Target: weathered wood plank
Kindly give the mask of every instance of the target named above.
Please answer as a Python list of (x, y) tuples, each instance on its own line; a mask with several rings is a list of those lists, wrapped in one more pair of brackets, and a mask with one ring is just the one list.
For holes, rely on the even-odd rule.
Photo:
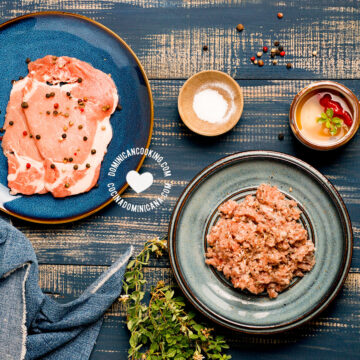
[[(358, 336), (360, 332), (360, 274), (349, 274), (343, 289), (332, 305), (318, 317), (295, 331), (288, 332), (282, 335), (264, 336), (252, 336), (234, 333), (221, 328), (216, 328), (219, 333), (225, 335), (230, 344), (234, 358), (251, 359), (255, 351), (257, 358), (265, 357), (270, 350), (271, 355), (281, 359), (297, 358), (302, 359), (312, 354), (312, 358), (324, 358), (329, 352), (354, 359), (358, 356), (359, 347)], [(55, 294), (55, 298), (62, 302), (70, 301), (81, 294), (83, 290), (107, 268), (103, 266), (42, 265), (40, 265), (40, 285), (46, 292)], [(108, 311), (92, 359), (115, 359), (124, 358), (128, 348), (128, 332), (125, 326), (125, 315), (123, 306), (116, 302)], [(166, 269), (151, 268), (145, 270), (146, 278), (149, 282), (147, 289), (161, 279), (169, 282), (170, 270)], [(346, 341), (346, 347), (338, 347)]]
[[(29, 12), (49, 10), (60, 10), (81, 13), (105, 24), (125, 39), (134, 50), (144, 65), (150, 78), (186, 78), (198, 71), (206, 69), (215, 69), (224, 71), (239, 79), (254, 79), (335, 78), (360, 78), (360, 50), (356, 43), (360, 33), (359, 3), (355, 0), (300, 1), (292, 0), (284, 2), (276, 0), (261, 1), (255, 0), (232, 1), (218, 0), (195, 0), (191, 1), (173, 0), (105, 0), (101, 1), (93, 0), (84, 1), (68, 0), (59, 1), (7, 0), (0, 4), (0, 17), (3, 21)], [(251, 64), (249, 59), (266, 44), (269, 48), (274, 40), (279, 40), (284, 45), (287, 55), (277, 66), (268, 65), (270, 61), (269, 56), (265, 57), (266, 66), (260, 68)], [(238, 23), (244, 23), (245, 29), (240, 35), (235, 28)], [(290, 71), (286, 70), (285, 65), (289, 60), (295, 67)], [(279, 10), (285, 14), (282, 20), (277, 19), (276, 15)], [(205, 52), (201, 49), (205, 43), (210, 50)], [(318, 57), (311, 56), (313, 49), (318, 51)]]
[[(318, 153), (307, 149), (294, 139), (289, 128), (287, 115), (291, 98), (310, 81), (240, 81), (245, 97), (245, 106), (242, 118), (233, 131), (215, 139), (203, 138), (188, 131), (180, 121), (177, 111), (177, 95), (183, 81), (172, 80), (170, 81), (152, 81), (151, 85), (156, 99), (154, 133), (151, 148), (163, 155), (170, 165), (172, 172), (171, 182), (173, 186), (170, 196), (163, 206), (150, 213), (144, 214), (133, 214), (113, 204), (98, 214), (73, 224), (50, 226), (33, 225), (13, 219), (14, 224), (26, 233), (31, 240), (39, 257), (40, 263), (63, 264), (81, 264), (108, 265), (114, 261), (123, 248), (123, 244), (133, 244), (138, 252), (143, 243), (152, 237), (166, 234), (171, 211), (177, 198), (188, 182), (197, 172), (212, 162), (228, 154), (239, 151), (258, 149), (265, 149), (279, 151), (294, 155), (310, 163), (330, 178), (341, 194), (349, 210), (354, 227), (355, 241), (352, 269), (360, 272), (360, 183), (358, 175), (358, 168), (353, 165), (359, 162), (360, 140), (358, 135), (345, 148), (329, 153)], [(126, 191), (126, 196), (135, 202), (145, 198), (154, 200), (163, 184), (155, 179), (158, 169), (149, 161), (145, 161), (144, 168), (154, 173), (155, 183), (147, 192), (137, 195), (131, 191)], [(343, 82), (355, 92), (360, 93), (360, 84), (356, 81), (348, 80)], [(277, 136), (280, 131), (286, 135), (284, 141), (278, 141)], [(158, 264), (168, 267), (168, 261), (160, 260)]]

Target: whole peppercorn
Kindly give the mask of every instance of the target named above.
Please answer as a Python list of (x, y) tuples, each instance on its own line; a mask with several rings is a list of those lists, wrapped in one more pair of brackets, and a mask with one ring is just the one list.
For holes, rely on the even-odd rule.
[(277, 41), (274, 41), (274, 46), (279, 46), (279, 41), (275, 40)]
[(280, 54), (281, 57), (284, 57), (285, 55), (285, 51), (281, 51)]
[(68, 92), (65, 94), (69, 97), (71, 94), (72, 93)]
[(239, 32), (243, 31), (244, 29), (244, 28), (243, 24), (239, 24), (236, 26), (236, 30)]
[(22, 108), (28, 108), (28, 106), (29, 106), (27, 102), (22, 102), (21, 105)]
[(287, 69), (291, 69), (292, 68), (292, 64), (291, 63), (287, 63), (286, 66)]
[(50, 111), (46, 111), (46, 114), (49, 115), (50, 115), (51, 112)]
[(279, 133), (278, 136), (278, 138), (281, 142), (284, 138), (284, 134), (283, 133)]
[(86, 168), (90, 168), (90, 164), (88, 162), (86, 165)]
[(208, 46), (206, 45), (203, 46), (203, 51), (207, 51), (208, 50)]
[(50, 95), (50, 97), (54, 97), (55, 96), (55, 92), (51, 92)]
[(279, 12), (278, 11), (277, 16), (280, 20), (281, 19), (283, 18), (283, 13)]
[(278, 47), (279, 51), (283, 51), (284, 49), (285, 48), (281, 45)]
[(257, 57), (259, 58), (264, 54), (260, 51), (258, 52), (257, 53)]
[(58, 115), (58, 111), (56, 110), (54, 110), (53, 113), (54, 116), (57, 116)]
[(74, 161), (73, 160), (73, 158), (71, 157), (67, 160), (70, 162)]
[(69, 183), (65, 183), (64, 187), (65, 185), (65, 188), (69, 188), (70, 184)]
[(28, 65), (31, 61), (30, 58), (27, 57), (25, 61)]
[(264, 65), (264, 61), (263, 60), (259, 60), (258, 63), (259, 67), (262, 67)]
[(75, 170), (77, 170), (78, 169), (78, 165), (74, 165), (73, 168)]
[(93, 148), (91, 151), (91, 154), (95, 154), (96, 152), (95, 148), (94, 150)]
[(263, 51), (264, 53), (268, 52), (268, 47), (266, 46), (263, 47)]
[(44, 96), (47, 98), (50, 98), (50, 96), (51, 98), (50, 93), (48, 93)]
[(78, 83), (81, 83), (82, 82), (82, 78), (80, 76), (77, 80)]
[(122, 110), (122, 107), (119, 103), (116, 108), (119, 112), (120, 111)]
[(40, 135), (36, 135), (36, 139), (39, 140), (41, 139), (41, 136)]
[(78, 128), (79, 129), (81, 130), (83, 127), (83, 125), (79, 125)]
[(62, 136), (63, 140), (64, 139), (67, 137), (66, 133), (63, 133)]
[(87, 141), (88, 139), (85, 135), (83, 138), (84, 141)]
[(55, 164), (52, 164), (50, 165), (51, 169), (55, 169)]
[(13, 121), (9, 121), (9, 125), (12, 126), (14, 125), (14, 122)]

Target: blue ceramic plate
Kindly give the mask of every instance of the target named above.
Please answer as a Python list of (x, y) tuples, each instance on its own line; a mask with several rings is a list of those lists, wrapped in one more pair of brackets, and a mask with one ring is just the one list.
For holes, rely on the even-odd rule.
[[(236, 153), (222, 159), (209, 166), (192, 180), (179, 199), (173, 213), (169, 229), (169, 248), (171, 264), (178, 282), (184, 293), (197, 309), (214, 321), (231, 329), (251, 333), (274, 333), (290, 329), (304, 323), (319, 313), (333, 300), (343, 283), (350, 267), (352, 251), (352, 227), (346, 208), (339, 194), (326, 178), (309, 165), (300, 160), (285, 154), (262, 151)], [(225, 201), (231, 199), (241, 201), (246, 195), (255, 193), (256, 189), (262, 183), (274, 184), (288, 197), (296, 200), (303, 212), (301, 220), (308, 231), (311, 240), (315, 242), (316, 249), (315, 253), (316, 261), (314, 268), (301, 279), (297, 279), (275, 299), (270, 299), (265, 295), (256, 295), (236, 289), (211, 267), (205, 264), (206, 235), (218, 216), (217, 207)]]
[[(77, 220), (97, 211), (112, 201), (107, 186), (107, 171), (115, 157), (122, 151), (136, 147), (148, 147), (150, 142), (153, 122), (153, 105), (150, 87), (143, 69), (135, 55), (126, 43), (114, 33), (99, 23), (79, 15), (56, 12), (44, 12), (27, 15), (8, 21), (0, 26), (0, 92), (1, 126), (4, 121), (5, 111), (12, 86), (11, 80), (28, 74), (25, 58), (34, 60), (49, 54), (57, 56), (67, 55), (87, 62), (106, 73), (110, 73), (117, 87), (123, 110), (115, 112), (110, 118), (113, 129), (113, 137), (103, 162), (97, 188), (87, 193), (63, 199), (55, 199), (50, 194), (28, 196), (10, 197), (7, 185), (7, 160), (0, 150), (0, 208), (6, 212), (18, 217), (35, 222), (58, 223)], [(111, 180), (120, 192), (127, 187), (125, 176), (129, 170), (138, 170), (144, 158), (133, 156), (122, 163), (121, 171), (117, 171), (117, 177)]]

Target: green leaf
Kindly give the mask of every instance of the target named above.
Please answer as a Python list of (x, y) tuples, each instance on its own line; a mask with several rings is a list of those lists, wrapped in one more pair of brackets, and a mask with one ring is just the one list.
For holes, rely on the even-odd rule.
[(175, 357), (176, 353), (177, 353), (177, 349), (175, 348), (170, 348), (168, 351), (166, 356), (169, 358), (171, 358)]
[(343, 120), (337, 117), (333, 117), (332, 119), (333, 123), (338, 124), (342, 124), (343, 121), (341, 121)]
[(330, 118), (332, 118), (334, 114), (334, 113), (333, 109), (329, 108), (327, 108), (326, 111), (326, 115)]
[(325, 124), (326, 127), (329, 128), (331, 127), (330, 120), (327, 120)]
[(129, 269), (133, 267), (135, 263), (135, 260), (132, 260), (128, 263), (127, 268), (128, 269)]
[(196, 324), (192, 327), (197, 331), (199, 331), (203, 329), (205, 327), (199, 324)]
[(317, 117), (317, 122), (322, 123), (324, 123), (327, 119), (328, 118), (325, 119), (321, 117), (319, 117), (318, 119)]
[(322, 119), (327, 120), (328, 117), (326, 113), (324, 112), (321, 113), (321, 118), (324, 118)]

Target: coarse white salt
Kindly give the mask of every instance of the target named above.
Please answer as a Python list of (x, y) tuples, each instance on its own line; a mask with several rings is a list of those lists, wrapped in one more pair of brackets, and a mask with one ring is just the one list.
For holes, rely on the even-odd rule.
[[(224, 84), (217, 83), (209, 85), (213, 88), (204, 88), (199, 90), (195, 95), (193, 101), (193, 107), (194, 111), (199, 118), (204, 121), (214, 124), (219, 124), (227, 122), (229, 118), (233, 111), (234, 106), (233, 101), (233, 95), (230, 89)], [(220, 88), (230, 94), (231, 101), (229, 104), (220, 92), (215, 89)]]

